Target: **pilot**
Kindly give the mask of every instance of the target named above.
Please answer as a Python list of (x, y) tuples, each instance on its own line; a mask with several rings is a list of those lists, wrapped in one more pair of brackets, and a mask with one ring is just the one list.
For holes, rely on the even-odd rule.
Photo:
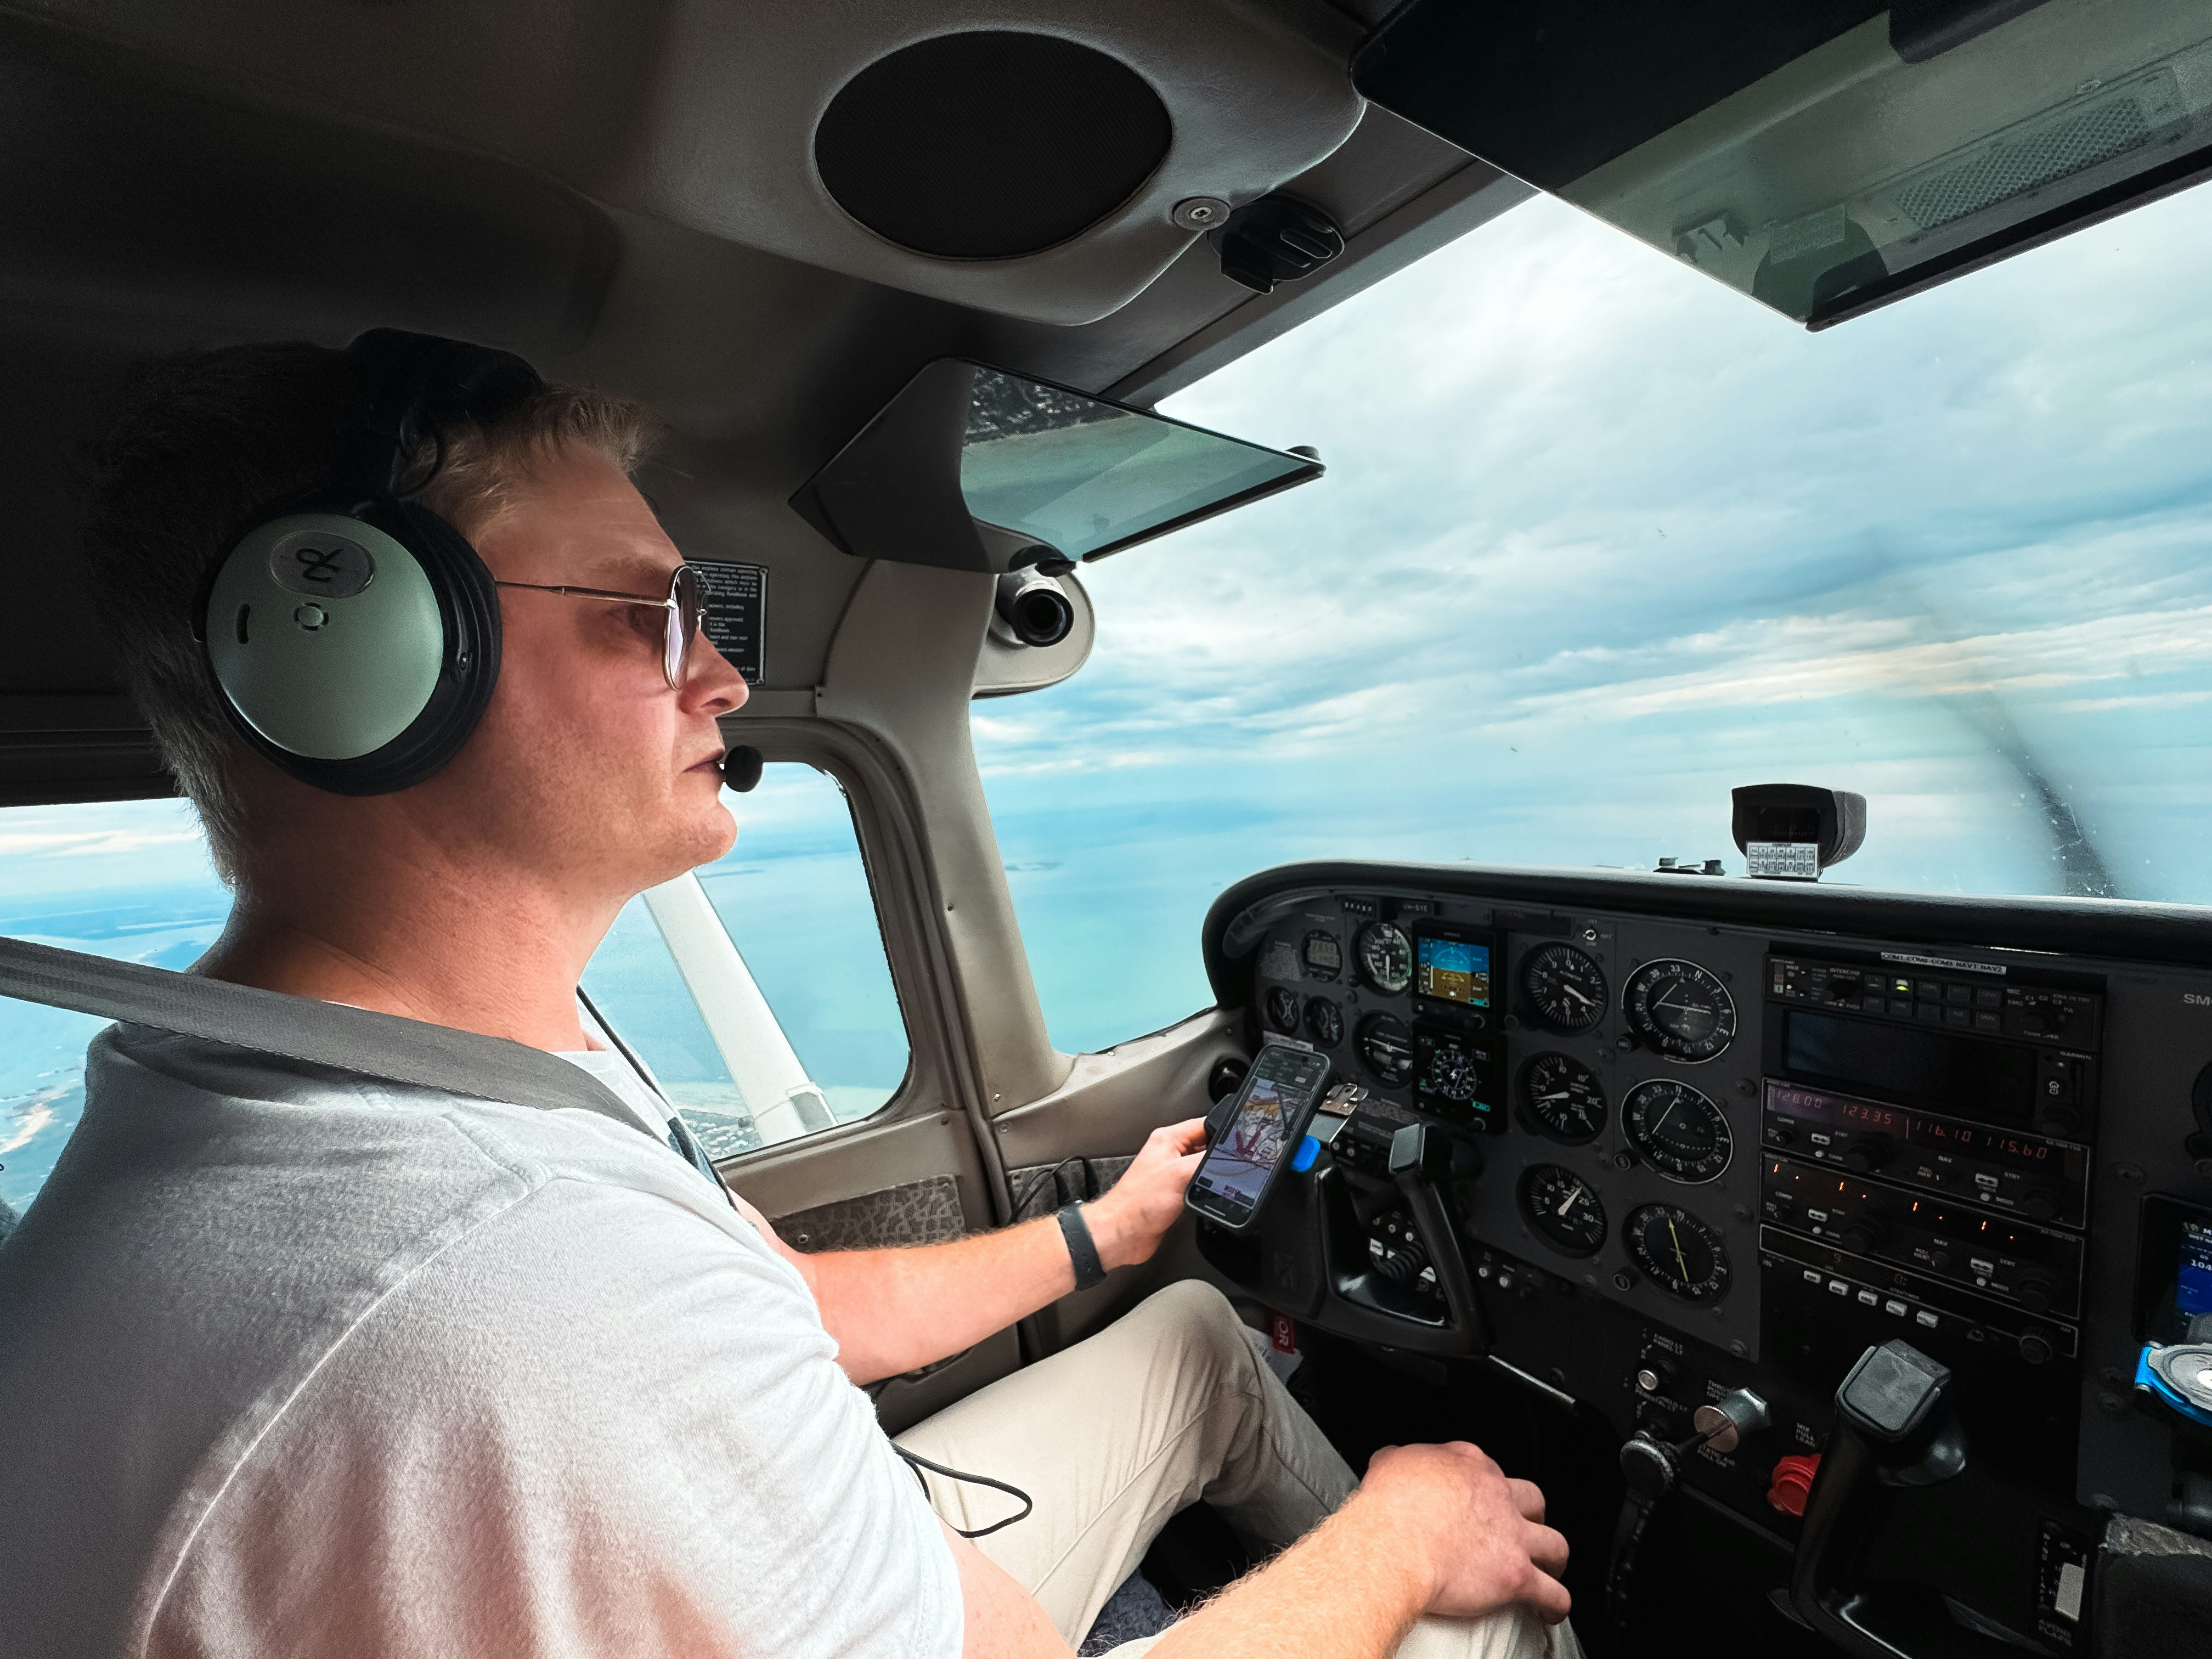
[[(631, 481), (654, 422), (621, 398), (541, 383), (419, 433), (418, 500), (465, 536), (496, 582), (503, 653), (488, 702), (451, 759), (408, 787), (348, 794), (307, 782), (241, 738), (194, 634), (195, 608), (242, 526), (316, 485), (364, 392), (349, 357), (311, 344), (258, 344), (167, 359), (143, 374), (93, 459), (88, 580), (100, 614), (235, 903), (198, 974), (512, 1040), (568, 1057), (613, 1083), (640, 1120), (489, 1103), (121, 1024), (91, 1045), (82, 1125), (0, 1257), (0, 1399), (14, 1441), (0, 1468), (0, 1645), (52, 1659), (76, 1655), (984, 1656), (1067, 1654), (1171, 1515), (1203, 1499), (1272, 1559), (1212, 1602), (1120, 1653), (1354, 1656), (1571, 1654), (1565, 1546), (1537, 1492), (1468, 1443), (1389, 1449), (1355, 1478), (1264, 1364), (1222, 1295), (1195, 1281), (1162, 1291), (1103, 1333), (992, 1385), (890, 1442), (861, 1386), (942, 1360), (1072, 1291), (1084, 1237), (1050, 1218), (931, 1247), (800, 1255), (668, 1144), (668, 1106), (586, 1033), (575, 991), (584, 967), (627, 900), (729, 849), (717, 720), (744, 702), (744, 680), (700, 635), (667, 633), (680, 555)], [(1195, 1121), (1155, 1131), (1121, 1182), (1079, 1215), (1104, 1267), (1145, 1261), (1176, 1219), (1203, 1139)]]

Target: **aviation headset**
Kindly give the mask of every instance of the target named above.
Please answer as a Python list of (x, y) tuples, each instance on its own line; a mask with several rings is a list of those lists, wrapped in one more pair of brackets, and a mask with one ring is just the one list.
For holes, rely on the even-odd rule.
[(516, 355), (431, 336), (380, 328), (359, 335), (344, 353), (359, 389), (335, 435), (326, 473), (312, 489), (263, 510), (210, 573), (195, 605), (192, 625), (221, 703), (245, 742), (293, 777), (329, 792), (360, 797), (402, 790), (434, 775), (457, 754), (480, 720), (500, 672), (501, 617), (494, 579), (465, 536), (416, 499), (443, 466), (448, 433), (464, 422), (489, 423), (543, 389), (538, 372)]

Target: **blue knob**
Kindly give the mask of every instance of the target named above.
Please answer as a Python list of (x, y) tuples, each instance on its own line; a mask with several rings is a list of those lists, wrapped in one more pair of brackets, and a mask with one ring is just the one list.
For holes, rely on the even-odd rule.
[(1322, 1145), (1315, 1138), (1310, 1134), (1303, 1138), (1291, 1159), (1291, 1168), (1294, 1173), (1303, 1174), (1311, 1170), (1320, 1153)]

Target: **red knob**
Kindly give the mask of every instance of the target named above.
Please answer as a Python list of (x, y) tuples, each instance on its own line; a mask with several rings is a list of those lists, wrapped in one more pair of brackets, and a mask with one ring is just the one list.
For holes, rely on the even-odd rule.
[(1766, 1501), (1778, 1511), (1802, 1517), (1820, 1458), (1816, 1455), (1789, 1455), (1779, 1459), (1773, 1468)]

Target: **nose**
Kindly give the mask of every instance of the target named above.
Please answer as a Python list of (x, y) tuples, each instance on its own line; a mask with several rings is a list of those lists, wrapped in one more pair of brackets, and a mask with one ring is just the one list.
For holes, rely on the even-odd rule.
[(749, 688), (742, 675), (712, 642), (702, 627), (686, 655), (679, 697), (685, 710), (717, 717), (741, 708), (749, 696)]

